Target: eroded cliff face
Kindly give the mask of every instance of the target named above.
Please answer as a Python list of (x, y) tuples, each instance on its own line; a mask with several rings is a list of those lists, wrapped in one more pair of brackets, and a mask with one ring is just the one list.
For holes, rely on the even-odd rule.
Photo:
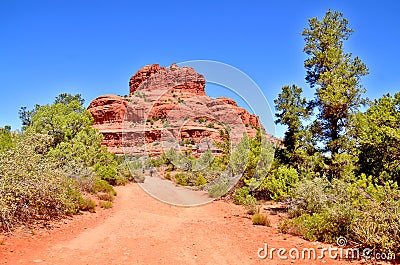
[(179, 68), (177, 64), (172, 64), (169, 68), (161, 67), (157, 64), (145, 66), (141, 69), (133, 76), (131, 78), (129, 82), (130, 90), (130, 94), (143, 90), (152, 91), (157, 91), (164, 90), (167, 88), (174, 88), (177, 92), (181, 92), (188, 96), (205, 95), (205, 79), (203, 75), (196, 73), (193, 68), (185, 67)]
[(124, 120), (126, 109), (128, 105), (128, 100), (122, 97), (114, 95), (105, 95), (97, 98), (93, 100), (89, 106), (89, 110), (93, 116), (95, 124), (116, 123), (122, 123)]
[(125, 97), (113, 95), (104, 95), (93, 100), (88, 108), (94, 118), (94, 125), (105, 137), (103, 144), (107, 146), (111, 152), (118, 154), (142, 155), (146, 153), (150, 155), (158, 155), (172, 148), (183, 150), (189, 150), (196, 155), (210, 149), (215, 153), (221, 152), (213, 143), (223, 141), (229, 135), (232, 142), (239, 142), (245, 132), (251, 137), (255, 136), (257, 130), (261, 125), (257, 116), (238, 106), (234, 100), (227, 98), (212, 99), (206, 95), (204, 90), (206, 81), (203, 75), (197, 73), (193, 68), (185, 67), (180, 68), (175, 63), (169, 67), (160, 67), (157, 63), (143, 67), (131, 78), (129, 84), (131, 93)]

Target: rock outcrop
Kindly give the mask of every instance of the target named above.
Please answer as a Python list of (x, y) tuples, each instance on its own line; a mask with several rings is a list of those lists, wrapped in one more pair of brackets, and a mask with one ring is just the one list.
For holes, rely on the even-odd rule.
[(238, 106), (234, 100), (227, 98), (213, 99), (205, 95), (205, 85), (206, 81), (203, 75), (197, 73), (193, 68), (185, 67), (180, 68), (174, 63), (168, 68), (154, 64), (143, 67), (131, 78), (129, 84), (131, 93), (125, 97), (113, 95), (104, 95), (93, 100), (88, 108), (94, 118), (94, 125), (104, 136), (103, 144), (107, 146), (110, 151), (120, 155), (125, 154), (136, 155), (146, 153), (150, 155), (157, 155), (171, 148), (177, 148), (181, 150), (189, 150), (196, 155), (210, 149), (215, 153), (221, 152), (213, 143), (222, 142), (228, 135), (233, 142), (239, 142), (245, 132), (252, 138), (256, 133), (258, 128), (262, 127), (257, 116)]
[(122, 123), (124, 120), (126, 109), (128, 105), (128, 101), (124, 98), (119, 96), (113, 95), (105, 95), (99, 97), (92, 101), (89, 106), (89, 110), (94, 118), (94, 124), (118, 123)]
[(168, 87), (169, 88), (173, 87), (178, 92), (183, 92), (187, 96), (191, 94), (196, 95), (205, 95), (205, 79), (203, 75), (196, 73), (193, 68), (185, 67), (179, 68), (176, 64), (172, 64), (169, 69), (165, 67), (161, 67), (157, 64), (153, 64), (144, 67), (138, 71), (135, 75), (131, 77), (129, 84), (130, 88), (130, 94), (137, 92), (138, 90), (153, 91), (162, 90)]

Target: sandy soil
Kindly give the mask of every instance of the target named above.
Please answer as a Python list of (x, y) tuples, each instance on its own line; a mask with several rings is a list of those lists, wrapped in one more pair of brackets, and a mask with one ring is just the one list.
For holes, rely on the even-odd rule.
[(351, 262), (334, 260), (326, 256), (324, 260), (280, 260), (275, 251), (273, 259), (260, 259), (257, 254), (258, 249), (263, 247), (266, 242), (270, 248), (296, 248), (301, 249), (311, 247), (315, 248), (328, 246), (315, 242), (308, 242), (297, 237), (278, 234), (276, 227), (279, 215), (268, 215), (272, 222), (272, 227), (254, 226), (242, 207), (222, 201), (216, 201), (202, 206), (185, 208), (174, 206), (160, 202), (146, 193), (136, 184), (130, 184), (123, 187), (117, 187), (118, 195), (113, 208), (108, 210), (100, 210), (94, 214), (86, 213), (82, 215), (53, 224), (51, 228), (45, 228), (28, 231), (16, 231), (14, 236), (8, 236), (0, 240), (0, 264), (141, 264), (298, 264), (347, 264)]

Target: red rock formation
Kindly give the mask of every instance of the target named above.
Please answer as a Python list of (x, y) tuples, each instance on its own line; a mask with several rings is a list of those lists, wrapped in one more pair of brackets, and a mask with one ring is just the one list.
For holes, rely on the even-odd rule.
[[(99, 129), (105, 137), (103, 144), (107, 146), (112, 153), (123, 154), (127, 152), (131, 154), (142, 154), (146, 152), (152, 155), (157, 155), (163, 152), (162, 148), (175, 148), (183, 143), (192, 143), (196, 145), (196, 150), (207, 150), (214, 141), (221, 141), (221, 131), (227, 130), (225, 126), (231, 127), (231, 141), (239, 142), (244, 132), (253, 137), (256, 133), (256, 128), (261, 126), (257, 116), (238, 106), (234, 100), (227, 98), (212, 99), (205, 95), (205, 80), (203, 75), (196, 73), (193, 68), (185, 67), (180, 68), (174, 63), (168, 68), (154, 64), (143, 67), (129, 81), (130, 95), (126, 97), (111, 95), (100, 96), (92, 101), (88, 108), (94, 118), (94, 127)], [(183, 149), (194, 148), (184, 144)], [(163, 147), (161, 143), (167, 143), (167, 147)], [(219, 150), (214, 150), (217, 154)]]
[(224, 97), (219, 97), (215, 99), (215, 100), (223, 102), (223, 103), (231, 105), (237, 107), (237, 103), (232, 99)]
[(94, 118), (94, 124), (115, 123), (113, 122), (121, 123), (123, 122), (127, 105), (128, 105), (128, 101), (124, 98), (114, 95), (105, 95), (97, 98), (91, 102), (88, 108)]
[(142, 82), (143, 82), (155, 73), (159, 72), (161, 69), (162, 68), (158, 65), (160, 64), (151, 64), (153, 65), (149, 65), (145, 66), (138, 71), (137, 72), (134, 76), (132, 76), (129, 83), (130, 89), (130, 93), (132, 93), (136, 91)]
[(203, 75), (197, 74), (193, 68), (185, 67), (179, 68), (176, 64), (172, 64), (169, 69), (165, 67), (161, 67), (157, 64), (153, 64), (144, 67), (138, 71), (135, 75), (131, 77), (129, 84), (131, 94), (139, 90), (155, 90), (165, 88), (171, 88), (179, 92), (184, 91), (186, 94), (189, 93), (197, 95), (205, 95), (204, 86), (205, 88), (205, 80)]
[(241, 118), (244, 124), (248, 126), (256, 127), (260, 127), (261, 125), (258, 118), (255, 114), (250, 114), (246, 109), (238, 107), (237, 103), (232, 99), (223, 97), (220, 97), (215, 99), (216, 101), (220, 101), (226, 104), (231, 105), (234, 107), (235, 111)]

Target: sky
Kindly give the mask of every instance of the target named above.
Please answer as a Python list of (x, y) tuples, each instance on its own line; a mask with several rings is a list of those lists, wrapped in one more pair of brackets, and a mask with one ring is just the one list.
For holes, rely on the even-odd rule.
[[(280, 1), (189, 1), (157, 1), (47, 0), (0, 0), (0, 126), (11, 125), (13, 129), (21, 128), (18, 111), (22, 105), (31, 110), (35, 104), (50, 104), (59, 93), (82, 94), (88, 104), (96, 97), (105, 94), (129, 94), (129, 78), (142, 66), (155, 63), (168, 66), (173, 63), (191, 60), (212, 60), (232, 65), (247, 74), (261, 88), (273, 111), (273, 102), (284, 85), (296, 84), (302, 87), (307, 98), (312, 98), (314, 92), (305, 82), (304, 60), (307, 56), (303, 53), (304, 41), (300, 33), (307, 25), (307, 18), (322, 17), (328, 9), (341, 11), (349, 21), (349, 26), (356, 31), (345, 44), (345, 50), (362, 59), (370, 70), (370, 74), (361, 80), (367, 91), (366, 96), (372, 99), (380, 97), (385, 94), (400, 91), (400, 54), (399, 50), (400, 34), (400, 23), (398, 19), (400, 1), (341, 0), (329, 1), (294, 0)], [(217, 86), (207, 85), (206, 92), (213, 97), (233, 96)], [(276, 136), (283, 137), (285, 127), (277, 126)]]

